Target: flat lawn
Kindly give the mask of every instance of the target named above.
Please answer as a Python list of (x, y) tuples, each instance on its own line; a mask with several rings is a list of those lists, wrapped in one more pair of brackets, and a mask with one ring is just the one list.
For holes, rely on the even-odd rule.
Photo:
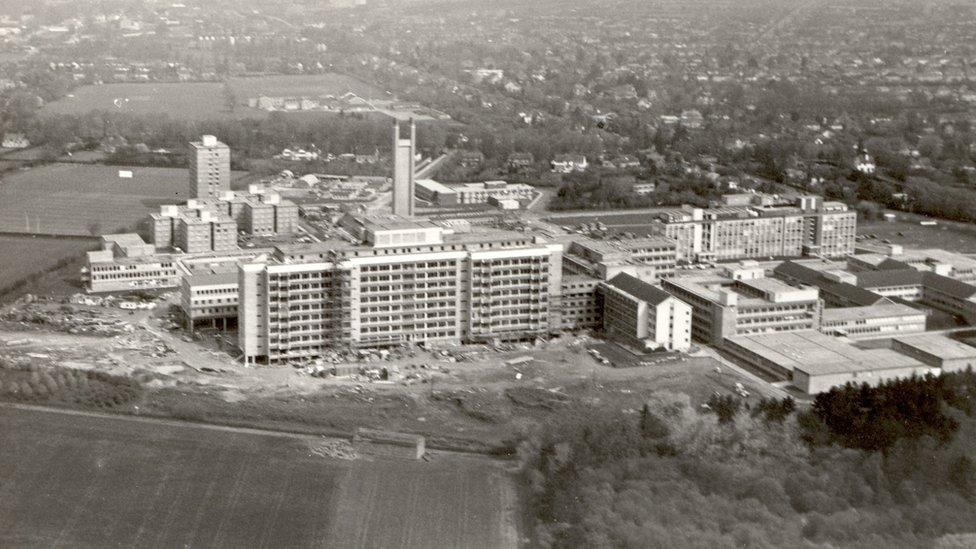
[(42, 110), (42, 114), (81, 114), (92, 111), (102, 110), (141, 114), (166, 114), (174, 118), (192, 120), (205, 120), (218, 118), (264, 118), (268, 112), (247, 107), (247, 99), (261, 95), (276, 96), (308, 96), (341, 95), (351, 92), (367, 98), (380, 97), (383, 93), (374, 87), (348, 76), (337, 74), (318, 75), (293, 75), (233, 78), (227, 82), (234, 93), (237, 105), (232, 113), (227, 107), (224, 83), (125, 83), (83, 86), (73, 91), (72, 95), (46, 105)]
[[(162, 204), (180, 203), (187, 201), (188, 173), (185, 169), (128, 167), (55, 163), (36, 168), (6, 173), (0, 180), (0, 232), (10, 232), (78, 236), (86, 236), (116, 232), (127, 229), (142, 222)], [(133, 171), (133, 179), (123, 179), (119, 177), (119, 170)]]
[(55, 238), (37, 238), (26, 236), (14, 236), (0, 235), (0, 291), (25, 278), (44, 271), (52, 267), (63, 259), (80, 255), (84, 252), (97, 248), (97, 243), (90, 241), (71, 239), (60, 240)]
[(313, 547), (504, 547), (515, 539), (506, 517), (511, 509), (502, 503), (504, 485), (481, 460), (438, 456), (431, 463), (384, 460), (346, 462), (318, 456), (309, 451), (309, 440), (293, 437), (212, 429), (199, 426), (0, 408), (4, 444), (0, 444), (0, 546), (13, 547)]
[(244, 101), (250, 97), (256, 97), (260, 95), (273, 96), (323, 96), (330, 95), (339, 96), (351, 92), (365, 98), (382, 98), (384, 94), (377, 88), (352, 77), (340, 74), (331, 73), (319, 75), (283, 75), (233, 78), (229, 80), (229, 84), (239, 100)]
[(912, 220), (900, 220), (893, 222), (875, 222), (858, 225), (858, 235), (874, 234), (876, 239), (863, 239), (862, 243), (882, 244), (882, 240), (888, 240), (895, 244), (900, 244), (906, 247), (917, 248), (939, 248), (962, 253), (976, 253), (976, 226), (948, 221), (939, 221), (937, 226), (923, 226)]

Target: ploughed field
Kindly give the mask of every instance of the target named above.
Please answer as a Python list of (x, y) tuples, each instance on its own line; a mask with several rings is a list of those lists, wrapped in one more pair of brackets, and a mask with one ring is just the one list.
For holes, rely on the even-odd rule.
[(2, 407), (0, 413), (0, 546), (11, 547), (439, 547), (504, 547), (516, 544), (507, 481), (502, 470), (480, 458), (438, 456), (428, 463), (379, 458), (341, 461), (312, 452), (314, 441), (299, 437), (128, 418), (73, 414)]

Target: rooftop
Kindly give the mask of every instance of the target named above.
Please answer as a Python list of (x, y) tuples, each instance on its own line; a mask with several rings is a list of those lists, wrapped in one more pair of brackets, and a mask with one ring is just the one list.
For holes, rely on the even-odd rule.
[(964, 359), (976, 357), (976, 348), (940, 334), (933, 334), (921, 334), (913, 336), (905, 336), (894, 338), (893, 340), (918, 350), (924, 353), (948, 360), (955, 359)]
[(788, 370), (800, 370), (811, 375), (824, 375), (851, 372), (866, 372), (911, 367), (926, 367), (922, 362), (888, 349), (861, 349), (834, 337), (815, 331), (797, 331), (729, 337), (729, 341), (747, 350)]
[(804, 283), (818, 287), (825, 293), (841, 297), (853, 303), (865, 306), (873, 305), (885, 299), (883, 296), (854, 285), (829, 279), (825, 277), (823, 272), (814, 269), (795, 261), (786, 261), (774, 268), (774, 274), (798, 280)]
[(907, 305), (897, 303), (886, 302), (875, 305), (852, 307), (824, 308), (822, 312), (822, 322), (839, 322), (909, 316), (927, 316), (926, 311), (916, 309)]
[(132, 246), (142, 246), (147, 244), (137, 233), (120, 233), (118, 234), (108, 234), (101, 237), (104, 242), (113, 242), (123, 247)]
[(652, 305), (656, 305), (663, 302), (673, 296), (665, 291), (626, 273), (621, 273), (616, 276), (607, 282), (607, 284), (623, 292), (635, 297)]
[(864, 288), (874, 288), (898, 286), (908, 286), (921, 285), (923, 282), (923, 272), (912, 269), (902, 269), (898, 270), (870, 271), (857, 273), (857, 286)]
[(192, 274), (186, 277), (187, 283), (192, 287), (217, 285), (238, 284), (238, 275), (236, 271), (229, 273), (206, 273)]

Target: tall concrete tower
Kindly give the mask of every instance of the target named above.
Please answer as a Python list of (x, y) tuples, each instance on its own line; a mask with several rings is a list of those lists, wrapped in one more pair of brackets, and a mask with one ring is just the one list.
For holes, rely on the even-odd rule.
[(230, 163), (230, 150), (226, 144), (219, 142), (215, 136), (209, 135), (203, 135), (200, 141), (190, 143), (190, 148), (188, 157), (189, 171), (189, 198), (216, 198), (224, 191), (230, 190), (230, 180), (231, 176)]
[(414, 216), (414, 191), (415, 187), (414, 176), (415, 141), (416, 141), (415, 124), (411, 118), (408, 139), (402, 138), (399, 120), (395, 121), (394, 130), (394, 176), (392, 196), (392, 206), (393, 214), (408, 218)]

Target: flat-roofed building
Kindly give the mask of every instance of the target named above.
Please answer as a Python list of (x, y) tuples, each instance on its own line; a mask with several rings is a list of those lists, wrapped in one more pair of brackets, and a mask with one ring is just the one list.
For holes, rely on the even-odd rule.
[(841, 265), (832, 266), (832, 268), (824, 270), (814, 268), (802, 261), (786, 261), (774, 267), (773, 272), (775, 276), (791, 283), (808, 285), (816, 287), (820, 290), (820, 295), (827, 308), (863, 307), (892, 302), (887, 297), (857, 285), (857, 275), (843, 271)]
[(719, 261), (776, 257), (800, 257), (805, 255), (823, 257), (841, 257), (853, 253), (856, 233), (856, 212), (851, 211), (842, 203), (823, 201), (815, 197), (796, 197), (794, 204), (780, 205), (762, 203), (748, 206), (721, 206), (705, 209), (688, 207), (666, 210), (653, 214), (656, 233), (676, 241), (679, 261)]
[(564, 273), (562, 277), (561, 303), (562, 309), (560, 316), (563, 330), (595, 329), (601, 326), (603, 321), (603, 309), (602, 300), (598, 290), (602, 280), (584, 275), (568, 275)]
[(566, 252), (564, 256), (564, 266), (568, 272), (583, 274), (607, 280), (621, 273), (627, 273), (642, 279), (658, 279), (672, 276), (675, 272), (677, 260), (677, 247), (675, 241), (661, 237), (613, 240), (598, 240), (575, 235), (566, 240)]
[(321, 356), (326, 349), (338, 347), (371, 347), (418, 343), (484, 342), (531, 339), (561, 330), (561, 246), (516, 233), (491, 232), (445, 235), (441, 228), (424, 221), (409, 221), (389, 217), (375, 223), (367, 218), (347, 219), (342, 225), (361, 232), (366, 243), (325, 242), (312, 245), (279, 247), (268, 261), (243, 264), (239, 270), (239, 339), (247, 361), (277, 362)]
[[(793, 286), (772, 278), (730, 279), (728, 269), (716, 270), (709, 273), (697, 273), (685, 276), (681, 275), (662, 280), (663, 289), (692, 306), (692, 335), (695, 340), (719, 345), (728, 337), (736, 335), (817, 329), (820, 324), (821, 303), (816, 287)], [(753, 271), (755, 277), (762, 275), (762, 271)]]
[(262, 236), (289, 235), (297, 233), (299, 225), (299, 207), (290, 201), (282, 199), (278, 193), (264, 193), (259, 195), (246, 196), (241, 199), (243, 203), (242, 214), (238, 228), (246, 234)]
[(825, 308), (822, 312), (820, 331), (828, 335), (843, 336), (853, 339), (887, 337), (924, 332), (926, 328), (926, 321), (928, 314), (924, 311), (902, 304), (888, 302), (874, 305), (836, 308)]
[(501, 200), (529, 200), (533, 198), (535, 193), (534, 187), (526, 184), (510, 184), (504, 181), (492, 181), (446, 185), (430, 179), (416, 180), (416, 189), (417, 197), (436, 205), (447, 206), (482, 204), (488, 204), (490, 199)]
[(87, 253), (87, 272), (89, 291), (94, 293), (169, 288), (176, 287), (179, 283), (179, 273), (174, 256), (166, 254), (157, 255), (153, 246), (144, 242), (137, 234), (128, 234), (106, 235), (102, 236), (102, 250)]
[(852, 256), (848, 260), (851, 270), (858, 271), (891, 270), (902, 269), (908, 267), (921, 271), (931, 272), (966, 282), (976, 282), (976, 258), (963, 254), (940, 249), (918, 249), (906, 248), (895, 244), (879, 246), (870, 246), (861, 244), (858, 249), (869, 253), (858, 253)]
[(858, 287), (889, 298), (896, 298), (908, 301), (918, 301), (922, 299), (924, 287), (924, 273), (911, 269), (902, 269), (898, 270), (874, 271), (860, 272), (856, 274), (856, 283)]
[(181, 288), (181, 299), (180, 303), (187, 325), (191, 330), (202, 321), (209, 321), (213, 327), (217, 327), (219, 322), (221, 327), (226, 329), (228, 322), (236, 323), (238, 312), (238, 275), (236, 271), (230, 272), (206, 273), (192, 273), (182, 277)]
[(797, 388), (807, 394), (814, 395), (849, 383), (876, 386), (886, 381), (939, 372), (937, 370), (915, 359), (889, 349), (861, 349), (842, 340), (816, 331), (809, 330), (785, 333), (736, 336), (728, 338), (722, 348), (737, 361), (776, 379), (791, 381)]
[(230, 150), (227, 145), (218, 141), (216, 137), (211, 135), (203, 135), (200, 141), (190, 142), (188, 158), (189, 166), (189, 195), (190, 199), (201, 198), (214, 198), (224, 191), (229, 191), (231, 174), (230, 163)]
[(923, 290), (921, 303), (963, 318), (970, 325), (976, 324), (976, 285), (926, 271), (923, 278)]
[(916, 359), (930, 366), (938, 368), (943, 372), (953, 372), (964, 371), (971, 368), (976, 370), (976, 348), (941, 334), (931, 333), (904, 337), (897, 337), (892, 340), (892, 349)]
[(611, 337), (617, 338), (642, 350), (658, 350), (689, 351), (691, 343), (692, 307), (667, 292), (628, 274), (620, 274), (601, 285), (604, 307), (604, 331)]
[(231, 218), (214, 210), (212, 206), (204, 201), (190, 200), (186, 206), (168, 205), (160, 207), (160, 212), (151, 216), (153, 241), (156, 247), (175, 249), (183, 253), (198, 253), (230, 251), (238, 249), (237, 240), (237, 223)]

